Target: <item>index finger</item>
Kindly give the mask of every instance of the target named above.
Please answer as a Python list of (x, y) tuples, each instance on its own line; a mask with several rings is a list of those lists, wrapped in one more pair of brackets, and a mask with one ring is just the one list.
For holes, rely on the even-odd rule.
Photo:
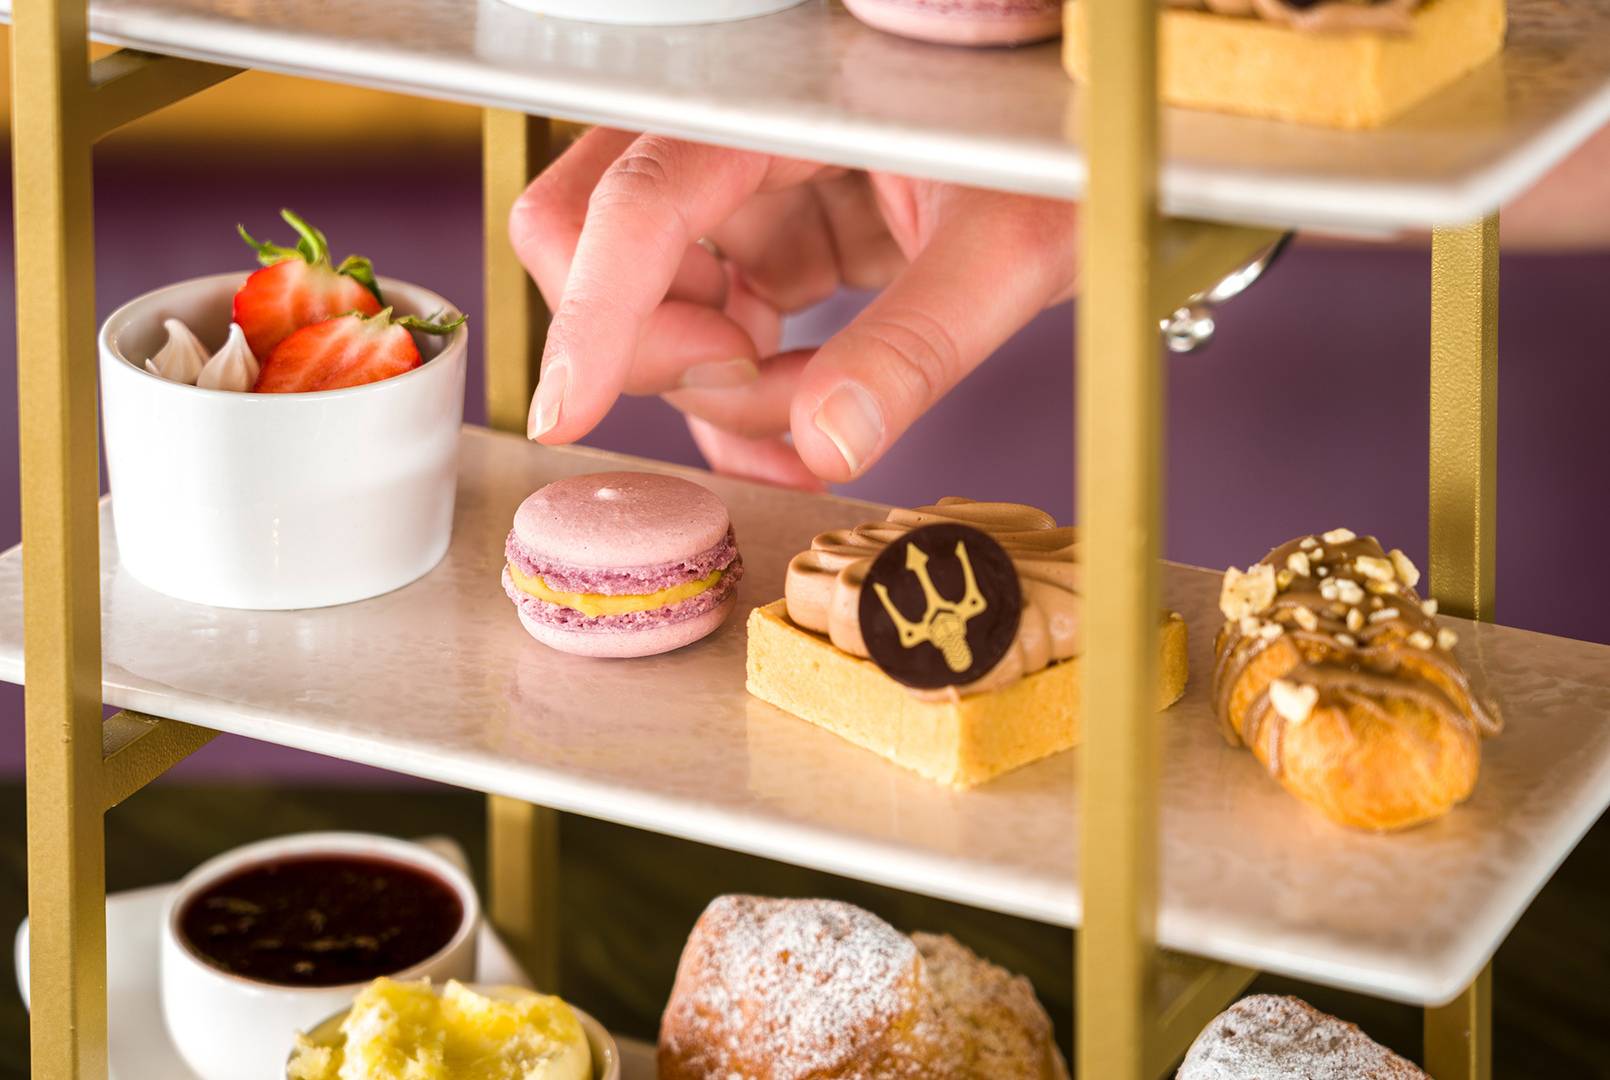
[(665, 297), (688, 246), (719, 224), (756, 191), (808, 179), (819, 166), (645, 134), (610, 165), (595, 187), (562, 298), (549, 329), (539, 384), (528, 418), (528, 437), (547, 443), (565, 443), (583, 436), (600, 421), (623, 390), (645, 319)]

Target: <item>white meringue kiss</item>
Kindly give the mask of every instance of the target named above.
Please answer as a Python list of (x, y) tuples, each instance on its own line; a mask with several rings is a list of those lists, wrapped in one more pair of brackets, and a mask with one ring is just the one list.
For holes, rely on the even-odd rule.
[(260, 365), (250, 349), (238, 324), (231, 323), (228, 339), (223, 347), (202, 367), (195, 384), (200, 388), (241, 392), (250, 391), (259, 376)]
[(145, 362), (145, 370), (164, 379), (188, 385), (194, 385), (208, 360), (207, 352), (191, 330), (180, 319), (168, 318), (162, 323), (168, 334), (167, 342), (157, 354)]

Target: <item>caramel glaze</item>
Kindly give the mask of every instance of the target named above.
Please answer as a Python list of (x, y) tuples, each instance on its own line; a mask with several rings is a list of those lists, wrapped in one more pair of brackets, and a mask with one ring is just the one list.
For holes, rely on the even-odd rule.
[(887, 545), (914, 528), (939, 523), (959, 523), (979, 529), (997, 541), (1015, 563), (1023, 590), (1022, 614), (1016, 639), (1006, 654), (988, 673), (966, 686), (911, 693), (927, 699), (949, 699), (996, 689), (1058, 661), (1077, 656), (1080, 646), (1080, 576), (1075, 529), (1058, 526), (1049, 514), (1028, 505), (948, 497), (931, 506), (892, 510), (886, 520), (818, 534), (809, 550), (794, 557), (787, 571), (786, 598), (789, 619), (801, 627), (828, 636), (836, 647), (860, 658), (868, 655), (859, 626), (859, 595), (872, 561)]
[(1308, 32), (1341, 32), (1367, 30), (1406, 33), (1413, 29), (1412, 17), (1422, 0), (1327, 0), (1301, 5), (1285, 0), (1162, 0), (1169, 7), (1201, 10), (1232, 17), (1254, 18)]
[[(1216, 709), (1230, 744), (1255, 746), (1270, 724), (1267, 767), (1277, 778), (1281, 773), (1280, 747), (1287, 722), (1272, 706), (1268, 687), (1248, 706), (1241, 731), (1236, 729), (1229, 707), (1234, 689), (1247, 668), (1267, 647), (1288, 636), (1304, 659), (1282, 677), (1288, 682), (1315, 687), (1319, 694), (1317, 708), (1356, 704), (1385, 713), (1382, 703), (1389, 699), (1410, 700), (1457, 726), (1474, 729), (1479, 736), (1495, 735), (1503, 726), (1495, 710), (1477, 698), (1453, 653), (1437, 644), (1438, 624), (1412, 588), (1396, 576), (1390, 584), (1374, 582), (1354, 568), (1358, 556), (1387, 557), (1373, 536), (1331, 544), (1316, 536), (1312, 547), (1304, 549), (1302, 537), (1274, 549), (1261, 562), (1282, 571), (1295, 552), (1310, 556), (1310, 575), (1293, 575), (1290, 585), (1278, 591), (1272, 604), (1257, 616), (1262, 626), (1272, 622), (1282, 628), (1278, 637), (1246, 632), (1236, 622), (1226, 622), (1215, 639), (1216, 661), (1213, 687)], [(1321, 590), (1326, 581), (1350, 581), (1363, 590), (1364, 600), (1356, 605), (1326, 599)], [(1349, 608), (1357, 606), (1366, 622), (1353, 631), (1346, 624)], [(1310, 611), (1317, 621), (1312, 631), (1297, 624), (1296, 610)], [(1433, 643), (1424, 649), (1408, 641), (1417, 631), (1426, 634)], [(1398, 614), (1371, 622), (1368, 617), (1390, 609)]]

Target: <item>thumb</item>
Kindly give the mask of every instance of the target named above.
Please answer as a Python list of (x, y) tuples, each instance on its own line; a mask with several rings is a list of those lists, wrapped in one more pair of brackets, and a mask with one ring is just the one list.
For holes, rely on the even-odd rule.
[(801, 375), (789, 418), (795, 447), (805, 464), (824, 480), (840, 483), (862, 474), (911, 425), (952, 388), (1047, 305), (1068, 292), (1074, 276), (1075, 217), (1072, 203), (958, 188), (948, 202), (930, 240), (908, 268), (846, 328), (823, 345)]

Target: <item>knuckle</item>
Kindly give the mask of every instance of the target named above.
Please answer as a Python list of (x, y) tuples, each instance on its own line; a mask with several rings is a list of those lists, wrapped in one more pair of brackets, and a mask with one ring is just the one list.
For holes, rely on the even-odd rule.
[(922, 407), (930, 406), (945, 394), (962, 371), (962, 356), (954, 336), (939, 320), (919, 310), (905, 309), (886, 313), (868, 321), (859, 330), (863, 346), (882, 370), (880, 374), (910, 403)]

